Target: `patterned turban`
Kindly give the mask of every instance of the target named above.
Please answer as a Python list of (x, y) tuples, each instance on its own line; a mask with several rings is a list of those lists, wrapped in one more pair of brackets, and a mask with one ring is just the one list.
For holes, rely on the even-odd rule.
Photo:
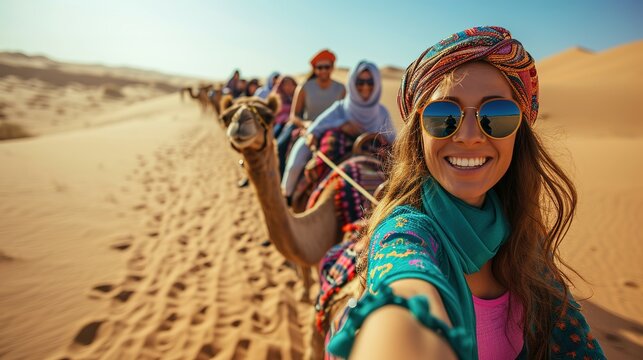
[(512, 38), (509, 31), (501, 27), (490, 26), (488, 27), (475, 27), (452, 35), (427, 49), (412, 63), (408, 67), (402, 79), (397, 99), (399, 109), (404, 122), (415, 111), (414, 107), (418, 107), (426, 103), (435, 89), (446, 74), (466, 63), (474, 61), (484, 61), (498, 68), (508, 81), (529, 124), (533, 125), (536, 119), (538, 111), (538, 79), (534, 61), (530, 54), (525, 50), (520, 42)]

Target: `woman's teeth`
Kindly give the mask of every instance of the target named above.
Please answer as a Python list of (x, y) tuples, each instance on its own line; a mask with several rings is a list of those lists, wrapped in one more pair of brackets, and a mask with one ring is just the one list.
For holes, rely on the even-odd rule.
[(481, 166), (485, 164), (488, 159), (484, 157), (468, 158), (450, 157), (447, 157), (447, 161), (452, 165), (456, 167), (463, 168), (476, 168)]

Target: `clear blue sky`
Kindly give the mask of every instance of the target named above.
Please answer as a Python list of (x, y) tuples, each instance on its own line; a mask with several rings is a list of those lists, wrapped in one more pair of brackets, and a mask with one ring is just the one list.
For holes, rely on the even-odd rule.
[(523, 43), (536, 59), (541, 59), (574, 46), (580, 46), (599, 51), (643, 38), (643, 1), (637, 0), (456, 1), (310, 0), (185, 0), (181, 1), (115, 0), (0, 0), (0, 50), (46, 55), (58, 60), (132, 66), (172, 73), (226, 79), (235, 67), (241, 69), (243, 77), (265, 77), (273, 70), (291, 73), (308, 72), (308, 60), (319, 49), (327, 47), (338, 54), (338, 66), (351, 67), (364, 57), (382, 65), (405, 67), (426, 48), (447, 35), (477, 25), (499, 25), (507, 28)]

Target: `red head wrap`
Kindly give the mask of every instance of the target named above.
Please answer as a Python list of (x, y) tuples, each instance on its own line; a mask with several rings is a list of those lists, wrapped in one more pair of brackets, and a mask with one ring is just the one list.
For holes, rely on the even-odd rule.
[(332, 64), (336, 61), (336, 56), (332, 52), (327, 49), (324, 49), (319, 52), (310, 60), (310, 64), (314, 67), (318, 62), (323, 61), (328, 61)]

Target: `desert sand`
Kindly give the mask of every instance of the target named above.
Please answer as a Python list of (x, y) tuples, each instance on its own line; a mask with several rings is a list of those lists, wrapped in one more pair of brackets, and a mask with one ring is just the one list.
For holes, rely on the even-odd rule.
[[(94, 65), (63, 64), (44, 58), (5, 53), (0, 56), (0, 122), (9, 122), (31, 137), (0, 141), (0, 357), (10, 359), (160, 358), (177, 359), (303, 359), (311, 329), (313, 307), (302, 298), (303, 287), (295, 269), (270, 245), (254, 190), (235, 186), (244, 171), (237, 164), (239, 157), (230, 147), (213, 113), (203, 114), (194, 100), (181, 100), (175, 88), (198, 81), (131, 69), (115, 69)], [(643, 41), (595, 53), (577, 47), (538, 62), (541, 86), (541, 116), (536, 127), (577, 184), (580, 199), (577, 217), (561, 249), (566, 260), (586, 278), (576, 281), (575, 296), (582, 300), (587, 319), (610, 359), (637, 359), (643, 352), (643, 220), (643, 159), (643, 129), (637, 111), (643, 94), (637, 80), (642, 79)], [(383, 69), (383, 100), (400, 128), (402, 124), (394, 101), (402, 70), (389, 67)], [(341, 69), (334, 76), (344, 82), (348, 72)]]

